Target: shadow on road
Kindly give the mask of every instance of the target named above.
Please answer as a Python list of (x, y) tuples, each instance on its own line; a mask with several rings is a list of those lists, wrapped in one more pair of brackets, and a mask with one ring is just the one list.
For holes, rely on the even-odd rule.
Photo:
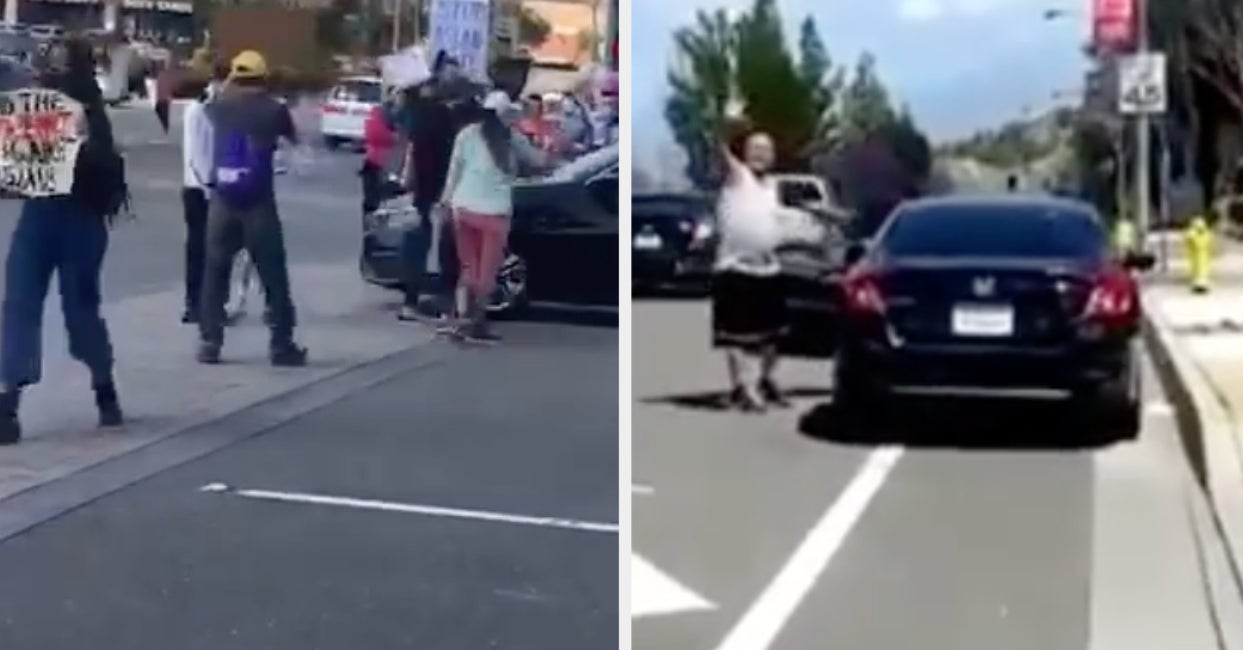
[(521, 322), (534, 323), (551, 323), (574, 326), (616, 329), (619, 327), (619, 311), (603, 308), (599, 309), (537, 304), (529, 307), (513, 320)]
[(1110, 442), (1099, 429), (1077, 418), (1062, 405), (1053, 403), (946, 398), (930, 399), (911, 398), (900, 402), (868, 423), (849, 417), (830, 401), (816, 405), (800, 418), (799, 431), (807, 437), (821, 441), (854, 445), (873, 445), (896, 444), (913, 447), (977, 450), (1016, 449), (1092, 449), (1104, 446)]
[[(647, 397), (639, 400), (643, 404), (665, 405), (696, 410), (719, 411), (730, 411), (729, 391), (720, 390)], [(785, 392), (788, 397), (794, 399), (817, 399), (829, 396), (832, 392), (825, 388), (809, 387), (787, 387)]]

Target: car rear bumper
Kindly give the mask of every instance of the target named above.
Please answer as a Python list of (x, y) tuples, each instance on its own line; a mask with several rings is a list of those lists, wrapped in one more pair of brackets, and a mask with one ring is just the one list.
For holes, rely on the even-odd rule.
[(844, 361), (864, 371), (874, 381), (891, 389), (919, 391), (926, 389), (989, 392), (1000, 390), (1041, 390), (1070, 392), (1116, 378), (1128, 368), (1132, 346), (1129, 340), (1089, 345), (1031, 348), (1002, 345), (905, 345), (897, 349), (881, 343), (850, 341), (842, 349)]
[(694, 253), (677, 254), (662, 252), (649, 253), (636, 251), (632, 255), (632, 278), (637, 282), (649, 283), (700, 281), (706, 282), (711, 277), (713, 261), (711, 255)]

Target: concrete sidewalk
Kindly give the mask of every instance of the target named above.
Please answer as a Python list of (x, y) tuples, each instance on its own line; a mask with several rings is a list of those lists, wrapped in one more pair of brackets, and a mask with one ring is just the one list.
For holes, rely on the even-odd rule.
[[(1208, 496), (1214, 524), (1224, 540), (1234, 577), (1230, 584), (1209, 585), (1219, 600), (1239, 601), (1239, 561), (1243, 559), (1243, 375), (1243, 243), (1220, 235), (1215, 241), (1213, 286), (1209, 293), (1195, 294), (1189, 290), (1186, 254), (1180, 238), (1169, 243), (1170, 260), (1166, 273), (1156, 273), (1146, 281), (1143, 296), (1146, 317), (1144, 337), (1157, 362), (1158, 371), (1167, 385), (1189, 459)], [(1236, 607), (1235, 620), (1223, 625), (1239, 633), (1243, 623)]]
[(352, 265), (296, 265), (290, 268), (299, 320), (298, 338), (310, 348), (310, 361), (305, 368), (276, 369), (267, 362), (267, 330), (259, 321), (262, 298), (253, 299), (250, 319), (227, 331), (223, 365), (202, 366), (193, 359), (198, 329), (180, 323), (182, 297), (177, 289), (123, 299), (104, 307), (116, 352), (118, 389), (129, 421), (121, 431), (100, 431), (96, 426), (96, 415), (86, 369), (68, 356), (56, 296), (50, 297), (45, 317), (45, 359), (42, 383), (29, 389), (23, 397), (22, 416), (26, 439), (22, 444), (0, 450), (0, 503), (17, 493), (301, 387), (431, 340), (435, 333), (423, 326), (398, 322), (393, 315), (395, 304), (392, 294), (363, 284)]

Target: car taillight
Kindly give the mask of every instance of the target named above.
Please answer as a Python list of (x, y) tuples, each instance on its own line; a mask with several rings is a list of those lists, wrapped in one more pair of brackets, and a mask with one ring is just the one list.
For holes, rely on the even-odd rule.
[(1099, 322), (1104, 324), (1129, 326), (1135, 324), (1139, 313), (1137, 290), (1133, 279), (1126, 271), (1113, 269), (1098, 277), (1086, 304), (1083, 314), (1084, 319)]
[(860, 269), (847, 276), (843, 286), (846, 311), (858, 314), (880, 315), (885, 311), (885, 305), (877, 275), (872, 272)]

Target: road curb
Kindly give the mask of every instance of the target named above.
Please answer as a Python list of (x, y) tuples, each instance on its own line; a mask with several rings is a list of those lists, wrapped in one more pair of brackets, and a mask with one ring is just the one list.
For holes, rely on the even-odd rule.
[(26, 531), (151, 477), (265, 433), (288, 422), (330, 405), (351, 395), (404, 375), (436, 366), (453, 351), (449, 348), (435, 346), (435, 338), (417, 345), (356, 365), (216, 418), (185, 424), (143, 446), (103, 460), (62, 477), (43, 482), (0, 500), (0, 544)]
[[(1159, 377), (1172, 401), (1181, 441), (1195, 480), (1207, 502), (1208, 510), (1193, 517), (1198, 533), (1217, 537), (1222, 541), (1217, 573), (1226, 572), (1229, 579), (1205, 575), (1208, 597), (1217, 612), (1222, 648), (1240, 648), (1243, 641), (1237, 638), (1237, 612), (1243, 597), (1243, 578), (1238, 560), (1243, 557), (1243, 454), (1231, 409), (1210, 381), (1207, 374), (1179, 339), (1161, 311), (1150, 306), (1145, 311), (1142, 336), (1154, 362)], [(1202, 552), (1212, 553), (1211, 544), (1201, 538)]]

